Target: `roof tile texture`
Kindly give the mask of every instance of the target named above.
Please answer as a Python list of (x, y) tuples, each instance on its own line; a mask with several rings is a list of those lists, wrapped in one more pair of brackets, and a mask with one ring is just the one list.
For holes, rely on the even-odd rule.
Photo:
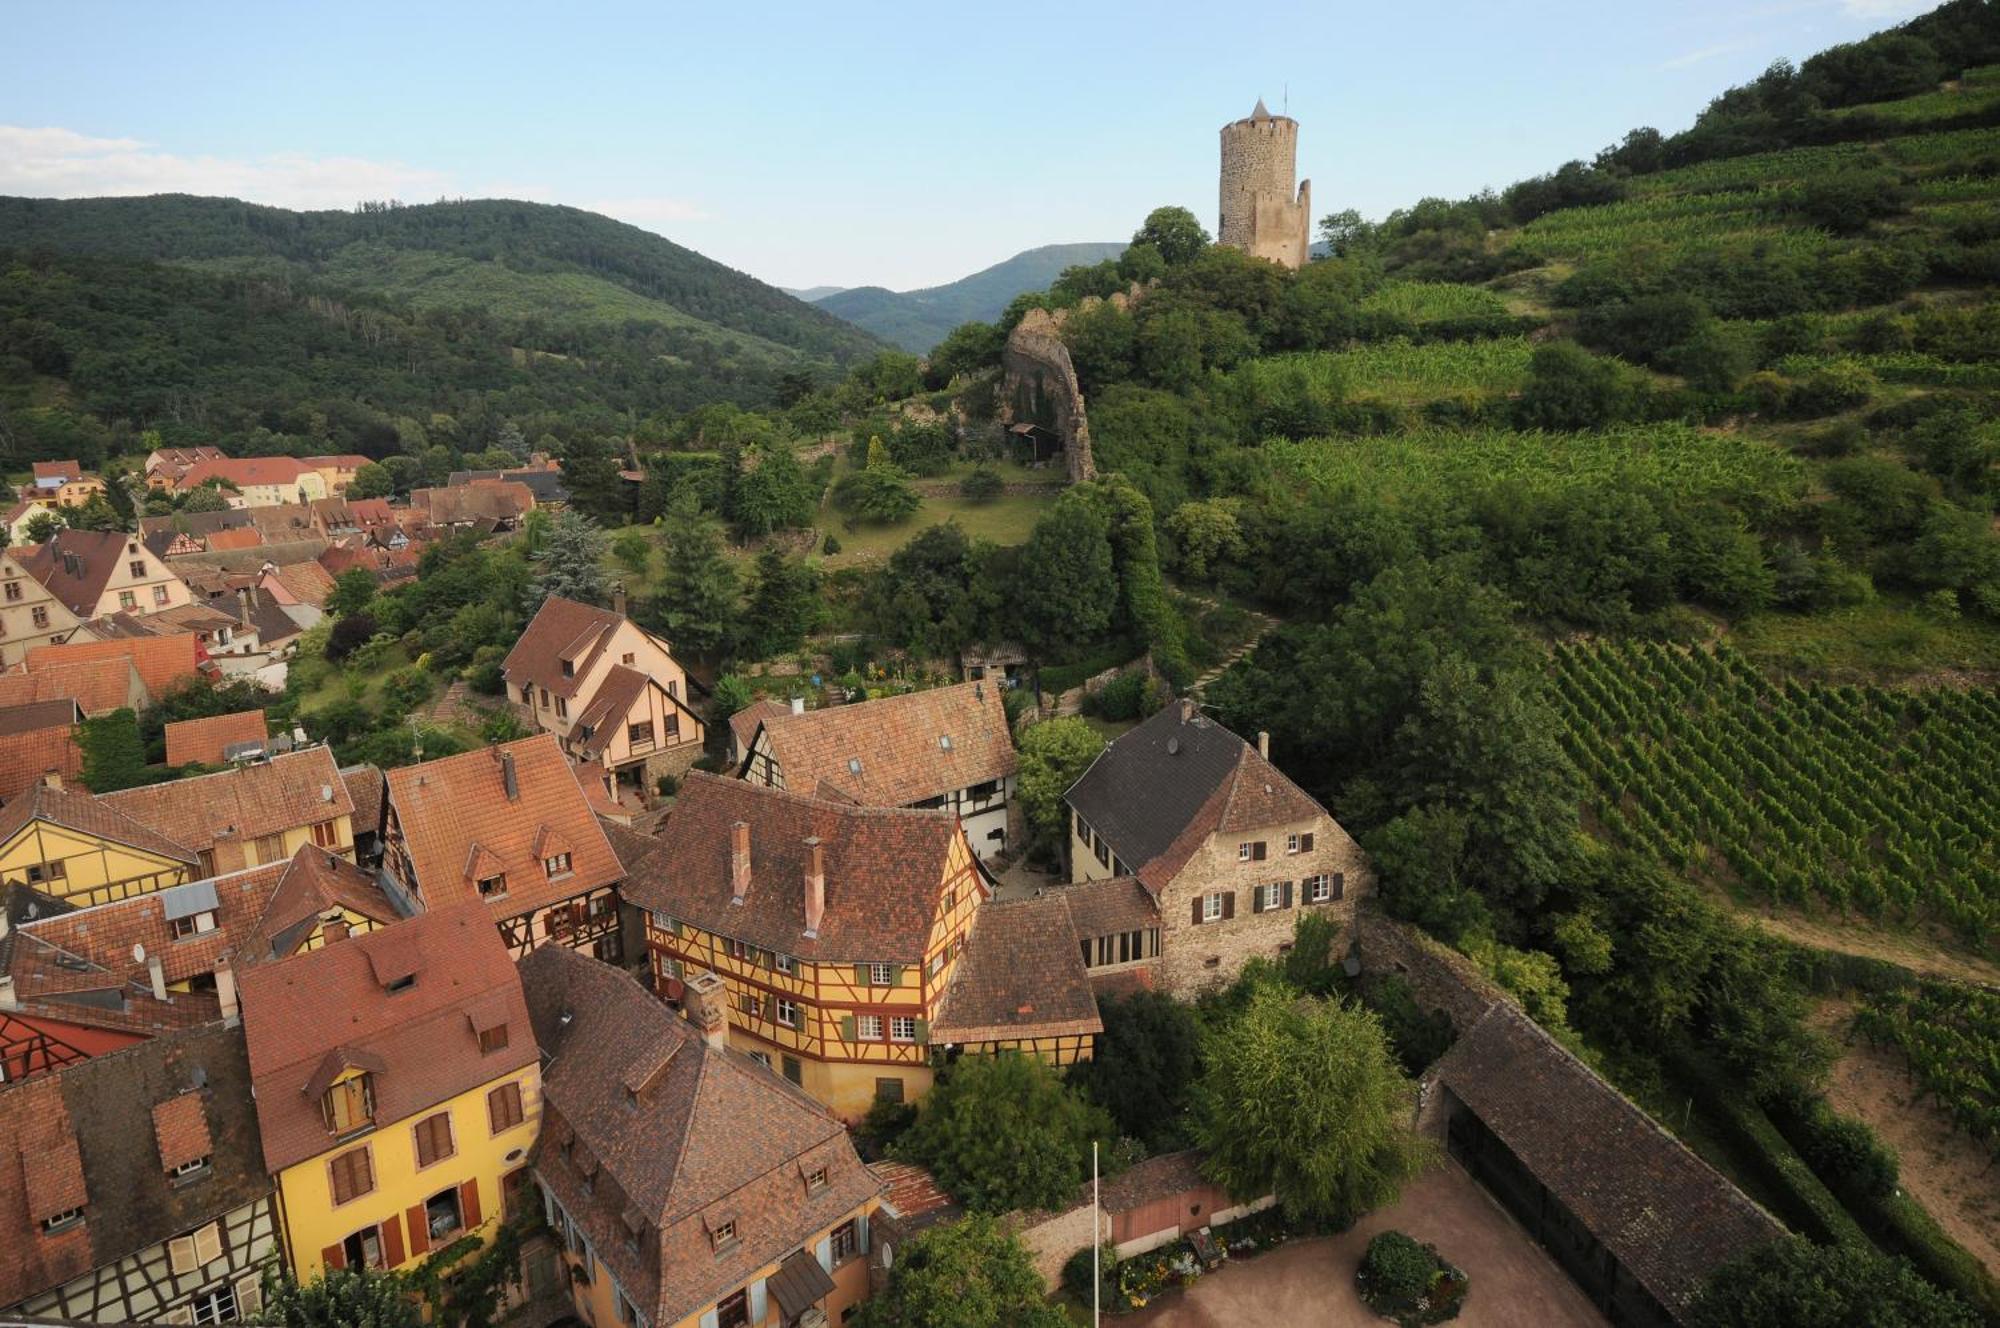
[(249, 742), (263, 742), (267, 736), (265, 713), (262, 708), (169, 723), (165, 725), (166, 762), (170, 767), (197, 763), (220, 766), (225, 760), (225, 750), (232, 745)]
[(797, 791), (831, 790), (866, 806), (904, 806), (1016, 773), (1017, 759), (999, 687), (981, 682), (967, 683), (793, 714), (788, 712), (764, 719), (764, 728), (787, 788)]
[(1098, 1033), (1104, 1029), (1076, 939), (1066, 890), (1035, 897), (983, 904), (976, 912), (967, 945), (941, 1001), (931, 1032), (934, 1041), (973, 1043), (1025, 1037)]
[(328, 748), (318, 745), (211, 774), (102, 794), (103, 803), (192, 850), (212, 849), (219, 841), (240, 842), (311, 825), (353, 812), (353, 804)]

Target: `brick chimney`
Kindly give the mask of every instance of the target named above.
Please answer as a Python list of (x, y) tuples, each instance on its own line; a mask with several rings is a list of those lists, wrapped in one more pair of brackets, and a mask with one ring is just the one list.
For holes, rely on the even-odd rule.
[(712, 971), (704, 971), (687, 978), (682, 1003), (684, 1013), (697, 1028), (710, 1047), (720, 1050), (728, 1046), (728, 1023), (726, 1007), (726, 989), (722, 979)]
[(826, 900), (826, 890), (823, 843), (816, 835), (804, 841), (808, 854), (805, 876), (805, 930), (808, 935), (817, 935), (824, 915)]
[(612, 611), (622, 618), (627, 615), (627, 595), (623, 581), (614, 583), (611, 589), (612, 605)]
[(518, 801), (519, 793), (518, 778), (514, 754), (510, 751), (502, 750), (500, 756), (503, 785), (507, 801)]
[(1197, 703), (1191, 698), (1183, 698), (1178, 702), (1180, 722), (1187, 723), (1194, 720), (1198, 711)]
[(731, 828), (731, 882), (732, 902), (741, 904), (747, 895), (751, 877), (750, 828), (746, 821), (736, 821)]
[(236, 981), (232, 967), (224, 963), (215, 970), (214, 975), (221, 1016), (225, 1024), (233, 1026), (240, 1020), (240, 1006)]

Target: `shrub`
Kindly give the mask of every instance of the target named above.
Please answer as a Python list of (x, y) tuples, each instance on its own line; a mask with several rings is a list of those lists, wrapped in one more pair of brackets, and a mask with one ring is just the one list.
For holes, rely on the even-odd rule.
[[(1092, 1294), (1092, 1270), (1093, 1250), (1090, 1246), (1078, 1249), (1065, 1263), (1062, 1272), (1062, 1285), (1081, 1301), (1088, 1302)], [(1096, 1254), (1098, 1260), (1097, 1277), (1102, 1303), (1107, 1306), (1116, 1306), (1117, 1270), (1118, 1260), (1114, 1247), (1108, 1241)]]
[(1866, 404), (1873, 396), (1878, 385), (1876, 378), (1868, 369), (1856, 362), (1842, 360), (1814, 369), (1801, 381), (1791, 386), (1785, 396), (1784, 411), (1795, 418), (1814, 418), (1832, 414)]
[(1458, 1317), (1469, 1290), (1469, 1280), (1463, 1272), (1443, 1260), (1432, 1245), (1421, 1243), (1403, 1233), (1391, 1230), (1377, 1234), (1369, 1243), (1357, 1274), (1357, 1285), (1364, 1303), (1378, 1314), (1394, 1320), (1404, 1328), (1440, 1323)]
[(830, 556), (838, 554), (841, 550), (841, 544), (836, 535), (830, 532), (824, 537), (821, 548), (822, 555)]
[(1165, 700), (1157, 681), (1141, 668), (1124, 672), (1086, 699), (1086, 709), (1097, 716), (1116, 722), (1139, 719), (1158, 710)]
[(960, 483), (960, 494), (969, 501), (986, 502), (998, 498), (1004, 492), (1004, 482), (999, 474), (990, 468), (982, 465), (977, 467)]
[(1398, 1231), (1385, 1231), (1374, 1237), (1367, 1247), (1361, 1267), (1373, 1289), (1382, 1296), (1413, 1300), (1426, 1290), (1437, 1262), (1429, 1247)]
[(363, 612), (348, 615), (339, 619), (333, 626), (327, 640), (324, 657), (337, 663), (346, 659), (374, 636), (377, 630), (377, 623), (373, 615)]

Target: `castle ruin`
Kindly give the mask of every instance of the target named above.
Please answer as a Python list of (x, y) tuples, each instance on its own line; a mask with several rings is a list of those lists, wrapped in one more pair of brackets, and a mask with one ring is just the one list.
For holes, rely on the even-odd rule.
[(1296, 270), (1309, 259), (1310, 181), (1300, 182), (1294, 195), (1298, 122), (1290, 117), (1272, 115), (1260, 98), (1251, 115), (1221, 128), (1220, 214), (1219, 242)]

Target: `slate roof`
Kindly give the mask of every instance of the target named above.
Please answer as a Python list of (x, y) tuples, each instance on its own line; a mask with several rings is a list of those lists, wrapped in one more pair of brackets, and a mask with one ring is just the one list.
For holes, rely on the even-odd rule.
[[(556, 596), (546, 598), (503, 662), (503, 676), (517, 686), (525, 683), (547, 689), (552, 695), (573, 699), (601, 649), (624, 618), (610, 610)], [(566, 677), (561, 669), (564, 659), (570, 660), (574, 672)]]
[[(237, 1030), (216, 1025), (157, 1037), (0, 1090), (0, 1225), (10, 1236), (0, 1243), (0, 1301), (13, 1303), (207, 1222), (272, 1191), (257, 1145), (247, 1059)], [(163, 1138), (169, 1147), (196, 1147), (205, 1133), (210, 1163), (200, 1179), (172, 1183), (161, 1154)], [(41, 1234), (34, 1209), (70, 1199), (81, 1201), (87, 1218), (83, 1225), (53, 1237)], [(164, 1134), (155, 1124), (163, 1108), (170, 1128)]]
[(100, 795), (103, 803), (155, 829), (174, 842), (196, 850), (212, 849), (219, 841), (242, 842), (351, 814), (354, 806), (327, 747), (313, 746), (219, 772)]
[(220, 765), (226, 762), (225, 752), (231, 746), (249, 742), (262, 743), (267, 739), (266, 717), (262, 708), (168, 723), (164, 727), (166, 763), (170, 766), (182, 766), (193, 763)]
[(92, 617), (108, 583), (122, 564), (133, 557), (129, 547), (138, 544), (137, 536), (118, 531), (90, 531), (65, 527), (45, 544), (25, 546), (14, 551), (15, 562), (26, 572), (42, 583), (53, 596), (80, 617)]
[[(858, 807), (691, 771), (658, 834), (662, 848), (633, 869), (622, 892), (633, 903), (775, 951), (823, 961), (921, 963), (944, 887), (953, 844), (963, 839), (957, 819), (950, 811)], [(817, 937), (806, 936), (804, 910), (808, 836), (822, 841), (827, 907)], [(740, 820), (750, 827), (751, 883), (741, 904), (734, 903), (731, 881), (731, 827)]]
[[(553, 733), (388, 771), (387, 799), (406, 843), (420, 898), (431, 908), (479, 898), (475, 880), (495, 873), (493, 863), (506, 875), (506, 895), (484, 901), (499, 918), (517, 916), (619, 880), (624, 874)], [(550, 834), (571, 854), (571, 873), (551, 881), (546, 875), (541, 850)], [(513, 756), (518, 796), (510, 801), (504, 787), (502, 755)], [(475, 857), (487, 865), (474, 868)]]
[[(377, 1123), (389, 1124), (535, 1063), (538, 1054), (527, 1036), (510, 1036), (506, 1048), (482, 1054), (470, 1014), (476, 1009), (495, 1009), (515, 1029), (526, 1030), (528, 1018), (516, 969), (483, 906), (443, 908), (247, 971), (240, 978), (244, 1036), (247, 1040), (266, 1166), (274, 1173), (336, 1146), (317, 1101), (307, 1095), (307, 1085), (331, 1053), (372, 1058), (383, 1066), (373, 1081)], [(404, 991), (389, 992), (376, 975), (414, 963), (416, 981)]]
[(192, 866), (198, 862), (193, 849), (175, 841), (108, 802), (80, 788), (56, 789), (35, 785), (0, 808), (0, 844), (8, 841), (33, 819), (40, 819), (103, 839), (135, 847)]
[(192, 633), (92, 642), (71, 642), (31, 647), (26, 656), (26, 668), (31, 672), (57, 665), (123, 657), (130, 660), (151, 699), (157, 701), (176, 688), (201, 677), (196, 652), (200, 643)]
[(1065, 799), (1156, 896), (1209, 835), (1307, 821), (1329, 814), (1243, 739), (1200, 713), (1189, 701), (1169, 705), (1110, 744), (1069, 790)]
[(932, 1021), (931, 1041), (964, 1044), (1024, 1038), (1098, 1033), (1104, 1031), (1071, 920), (1066, 890), (1035, 897), (984, 903), (976, 912), (969, 937)]
[(68, 663), (44, 664), (40, 667), (0, 674), (0, 705), (11, 706), (58, 698), (73, 698), (89, 716), (101, 714), (129, 705), (135, 690), (144, 693), (144, 684), (129, 658), (101, 658)]
[(869, 806), (907, 806), (983, 782), (1014, 775), (1018, 763), (999, 687), (983, 682), (966, 683), (793, 714), (789, 711), (763, 720), (763, 728), (787, 789), (841, 797)]
[(1684, 1307), (1716, 1266), (1784, 1232), (1772, 1217), (1507, 1001), (1491, 1006), (1432, 1068), (1426, 1078), (1447, 1088), (1474, 1113), (1670, 1313)]
[[(746, 1055), (712, 1047), (628, 974), (564, 947), (541, 947), (519, 965), (535, 1033), (546, 1063), (543, 1075), (544, 1127), (535, 1154), (537, 1171), (590, 1237), (593, 1248), (652, 1322), (678, 1323), (874, 1198), (880, 1187), (859, 1160), (842, 1124), (825, 1108)], [(736, 1223), (736, 1244), (718, 1255), (707, 1233), (722, 1219)], [(823, 1166), (828, 1183), (809, 1194), (805, 1177)], [(626, 1233), (638, 1226), (638, 1252), (628, 1248)]]
[(0, 802), (14, 799), (40, 780), (51, 769), (70, 781), (82, 773), (83, 757), (74, 735), (74, 726), (81, 718), (77, 701), (65, 698), (0, 708)]

